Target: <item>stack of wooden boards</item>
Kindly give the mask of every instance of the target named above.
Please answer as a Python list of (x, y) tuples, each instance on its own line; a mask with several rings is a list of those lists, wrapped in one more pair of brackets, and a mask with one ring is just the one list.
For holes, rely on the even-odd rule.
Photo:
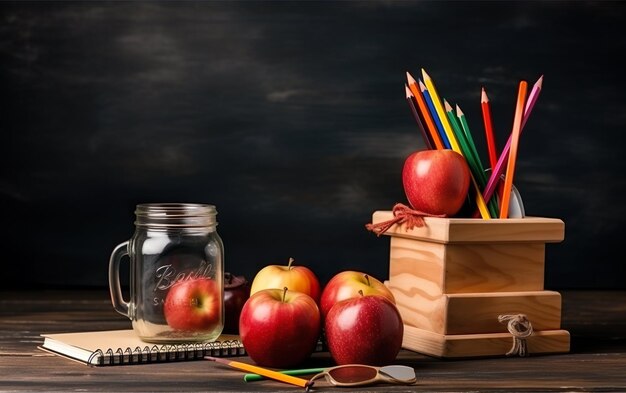
[[(544, 289), (545, 244), (564, 240), (564, 222), (558, 219), (533, 217), (485, 220), (466, 218), (433, 218), (425, 217), (425, 226), (408, 230), (402, 225), (394, 225), (384, 233), (391, 237), (389, 279), (384, 283), (392, 290), (405, 325), (403, 348), (438, 357), (455, 358), (505, 355), (512, 347), (513, 337), (505, 324), (499, 322), (498, 316), (510, 314), (525, 314), (532, 325), (534, 332), (527, 340), (528, 354), (569, 352), (570, 334), (561, 328), (561, 298), (560, 293)], [(378, 211), (373, 214), (373, 224), (393, 219), (392, 211)]]

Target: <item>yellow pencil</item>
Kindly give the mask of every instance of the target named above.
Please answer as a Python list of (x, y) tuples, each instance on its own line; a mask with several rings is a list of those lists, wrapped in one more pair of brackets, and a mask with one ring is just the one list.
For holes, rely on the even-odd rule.
[(442, 105), (434, 85), (430, 77), (423, 68), (421, 70), (423, 77), (425, 83), (438, 115), (443, 126), (447, 137), (453, 150), (461, 154), (461, 151), (452, 129)]
[(288, 375), (275, 371), (263, 368), (246, 363), (208, 356), (205, 356), (204, 359), (221, 363), (222, 363), (235, 368), (257, 374), (279, 381), (298, 386), (303, 387), (308, 390), (314, 383), (304, 379)]
[[(425, 83), (443, 127), (447, 137), (453, 150), (463, 156), (463, 153), (460, 148), (447, 117), (432, 81), (430, 77), (423, 68), (421, 70)], [(489, 219), (491, 218), (485, 202), (479, 187), (475, 180), (474, 176), (470, 173), (472, 183), (475, 190), (475, 200), (480, 213), (483, 219)]]
[(513, 183), (517, 154), (519, 140), (526, 96), (527, 86), (527, 81), (520, 81), (516, 108), (511, 139), (511, 144), (504, 184), (500, 214), (500, 218), (508, 218), (508, 214), (510, 199)]

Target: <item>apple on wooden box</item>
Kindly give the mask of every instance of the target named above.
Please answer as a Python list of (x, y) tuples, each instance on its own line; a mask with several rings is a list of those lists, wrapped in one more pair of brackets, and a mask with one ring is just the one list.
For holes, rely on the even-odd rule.
[(402, 181), (406, 196), (413, 209), (432, 215), (444, 215), (450, 217), (458, 213), (466, 200), (471, 180), (470, 170), (466, 160), (462, 155), (452, 150), (446, 149), (442, 150), (422, 150), (410, 154), (405, 161), (402, 173)]
[(298, 365), (308, 358), (314, 351), (320, 335), (321, 328), (319, 308), (313, 298), (304, 293), (290, 290), (286, 287), (282, 289), (265, 289), (252, 294), (243, 306), (239, 323), (239, 333), (243, 344), (250, 358), (259, 365), (267, 367), (282, 368), (290, 368)]
[(179, 281), (170, 288), (165, 300), (163, 310), (166, 321), (169, 326), (174, 329), (189, 331), (204, 331), (214, 329), (220, 322), (222, 315), (222, 301), (221, 290), (215, 280), (205, 277), (200, 277), (192, 279)]

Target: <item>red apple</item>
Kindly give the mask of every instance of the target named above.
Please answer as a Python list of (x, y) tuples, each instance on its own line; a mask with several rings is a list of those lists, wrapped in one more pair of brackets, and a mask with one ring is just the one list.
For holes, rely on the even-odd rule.
[(171, 328), (188, 331), (209, 331), (214, 329), (220, 324), (222, 316), (222, 294), (220, 289), (215, 280), (205, 277), (197, 278), (179, 281), (170, 288), (165, 300), (163, 308), (164, 315), (167, 323)]
[(238, 330), (240, 314), (243, 307), (250, 295), (250, 284), (244, 276), (237, 276), (227, 272), (224, 275), (224, 305), (225, 319), (223, 332), (229, 334), (238, 334)]
[(310, 268), (303, 266), (297, 266), (293, 265), (294, 259), (290, 257), (288, 265), (269, 265), (265, 267), (258, 272), (253, 280), (250, 294), (252, 295), (257, 292), (264, 289), (281, 289), (286, 287), (293, 291), (301, 292), (307, 294), (313, 298), (316, 303), (319, 302), (320, 294), (320, 284), (318, 278)]
[(319, 310), (315, 301), (308, 294), (285, 289), (267, 289), (259, 291), (252, 295), (245, 304), (242, 310), (239, 325), (239, 333), (243, 344), (250, 358), (259, 365), (267, 367), (282, 368), (288, 368), (296, 366), (305, 361), (313, 352), (319, 339), (321, 327)]
[(383, 296), (360, 296), (355, 298), (347, 299), (335, 304), (328, 313), (325, 320), (325, 332), (329, 351), (336, 364), (364, 364), (378, 366), (382, 366), (392, 363), (395, 359), (401, 348), (404, 330), (403, 322), (396, 305)]
[(338, 273), (330, 279), (325, 286), (321, 296), (320, 306), (322, 317), (324, 319), (331, 307), (336, 303), (343, 300), (360, 296), (358, 291), (362, 291), (363, 295), (378, 295), (386, 298), (395, 304), (395, 299), (392, 293), (380, 280), (365, 273), (358, 271), (347, 270)]
[(405, 193), (410, 205), (415, 209), (428, 214), (452, 216), (458, 213), (466, 200), (471, 180), (469, 167), (464, 157), (453, 150), (445, 149), (443, 150), (423, 150), (412, 153), (405, 161), (402, 173), (402, 180)]

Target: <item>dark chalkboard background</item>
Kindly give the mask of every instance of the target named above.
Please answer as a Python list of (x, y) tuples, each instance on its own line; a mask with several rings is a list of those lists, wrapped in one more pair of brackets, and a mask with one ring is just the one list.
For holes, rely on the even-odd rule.
[(108, 259), (114, 246), (132, 236), (135, 204), (143, 202), (206, 202), (218, 206), (219, 231), (226, 245), (226, 270), (251, 277), (264, 265), (285, 263), (290, 256), (314, 269), (324, 282), (340, 269), (359, 269), (385, 279), (388, 273), (388, 237), (379, 238), (364, 229), (373, 212), (405, 201), (400, 178), (402, 163), (411, 151), (425, 147), (404, 99), (405, 71), (417, 76), (423, 66), (431, 76), (442, 96), (463, 108), (486, 160), (479, 99), (481, 86), (489, 92), (498, 143), (502, 148), (511, 128), (519, 79), (533, 83), (544, 74), (543, 90), (522, 137), (515, 180), (529, 215), (562, 218), (566, 225), (565, 242), (547, 245), (546, 288), (625, 288), (626, 268), (624, 254), (626, 106), (625, 86), (626, 8), (621, 2), (351, 2), (36, 2), (0, 3), (0, 127), (2, 134), (0, 158), (0, 207), (2, 231), (2, 286), (20, 288), (106, 286)]

